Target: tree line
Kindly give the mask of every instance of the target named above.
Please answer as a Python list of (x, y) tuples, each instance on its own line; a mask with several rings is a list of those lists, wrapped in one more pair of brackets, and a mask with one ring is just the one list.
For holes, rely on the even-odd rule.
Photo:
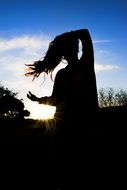
[[(5, 88), (1, 83), (0, 85), (0, 118), (22, 118), (27, 117), (31, 114), (30, 113), (29, 111), (24, 109), (24, 107), (25, 107), (22, 99), (18, 99), (17, 97), (18, 93), (16, 91), (16, 93), (12, 91), (7, 88)], [(99, 107), (101, 108), (105, 107), (120, 106), (127, 106), (127, 92), (124, 90), (123, 89), (115, 90), (112, 88), (102, 88), (98, 90), (98, 95)]]
[(103, 88), (99, 89), (98, 94), (99, 106), (103, 108), (104, 107), (122, 106), (127, 106), (127, 94), (126, 90), (121, 89), (115, 90), (114, 89), (110, 87), (111, 88)]

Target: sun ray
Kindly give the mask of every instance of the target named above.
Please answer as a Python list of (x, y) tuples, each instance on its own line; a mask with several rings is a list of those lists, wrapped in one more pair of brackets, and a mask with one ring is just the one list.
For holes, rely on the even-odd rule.
[(33, 119), (44, 120), (53, 119), (54, 117), (54, 113), (55, 115), (56, 108), (55, 106), (51, 106), (42, 104), (40, 104), (33, 102), (35, 103), (31, 103), (33, 104), (31, 107), (30, 113), (31, 113), (30, 117)]

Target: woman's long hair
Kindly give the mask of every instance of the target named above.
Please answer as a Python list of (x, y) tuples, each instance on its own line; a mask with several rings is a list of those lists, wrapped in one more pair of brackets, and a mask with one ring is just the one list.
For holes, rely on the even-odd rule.
[(66, 53), (70, 52), (72, 48), (73, 49), (73, 51), (75, 47), (76, 49), (74, 50), (76, 50), (78, 45), (78, 41), (77, 36), (76, 38), (74, 34), (73, 36), (73, 32), (66, 32), (68, 33), (64, 33), (56, 37), (55, 38), (54, 40), (50, 42), (49, 47), (44, 58), (41, 60), (35, 61), (33, 64), (25, 65), (30, 67), (27, 69), (30, 71), (25, 74), (27, 76), (33, 76), (33, 80), (37, 77), (43, 72), (47, 74), (52, 73), (55, 68), (61, 61), (64, 57)]

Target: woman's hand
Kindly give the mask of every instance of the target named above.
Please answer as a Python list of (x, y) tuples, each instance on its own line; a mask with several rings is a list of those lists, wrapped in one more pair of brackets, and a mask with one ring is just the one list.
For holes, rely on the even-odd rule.
[(39, 98), (37, 97), (29, 91), (27, 95), (27, 99), (28, 98), (32, 101), (39, 101)]
[(28, 98), (32, 101), (36, 101), (40, 104), (48, 104), (49, 97), (46, 96), (44, 97), (39, 98), (37, 97), (29, 91), (27, 95), (27, 99)]

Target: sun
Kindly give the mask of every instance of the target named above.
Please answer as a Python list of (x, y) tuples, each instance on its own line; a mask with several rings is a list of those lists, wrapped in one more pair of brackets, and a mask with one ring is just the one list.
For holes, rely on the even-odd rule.
[(32, 119), (36, 119), (43, 120), (52, 119), (54, 118), (55, 110), (56, 112), (56, 107), (54, 106), (45, 105), (43, 104), (33, 103), (32, 107), (31, 105), (30, 114), (31, 112), (30, 116)]

